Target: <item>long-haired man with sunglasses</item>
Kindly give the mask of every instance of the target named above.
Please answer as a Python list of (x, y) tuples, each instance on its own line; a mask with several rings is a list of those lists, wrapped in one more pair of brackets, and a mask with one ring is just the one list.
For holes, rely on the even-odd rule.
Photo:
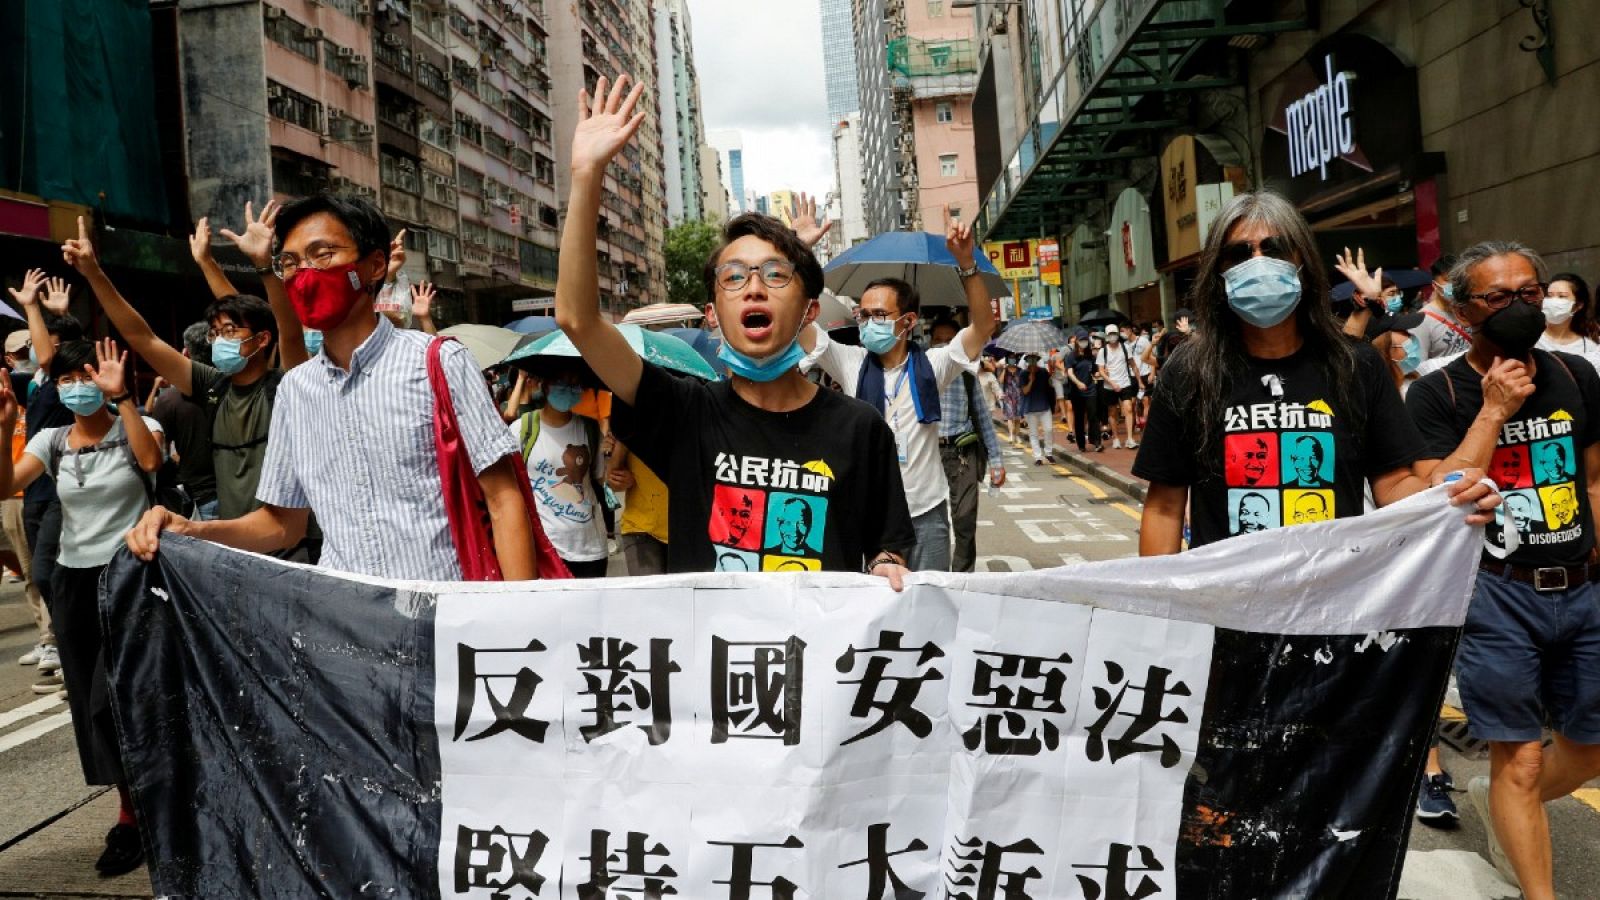
[[(600, 77), (593, 95), (580, 93), (579, 122), (572, 140), (570, 201), (562, 238), (556, 298), (556, 321), (613, 396), (613, 434), (665, 481), (671, 495), (667, 568), (671, 572), (865, 571), (888, 578), (897, 590), (914, 539), (890, 431), (869, 406), (812, 384), (799, 373), (799, 334), (817, 315), (824, 274), (813, 253), (795, 232), (773, 217), (746, 214), (731, 220), (705, 269), (706, 319), (723, 336), (720, 357), (732, 377), (715, 384), (673, 375), (637, 355), (619, 330), (600, 316), (596, 229), (606, 169), (638, 129), (645, 112), (635, 110), (643, 90), (623, 75), (614, 85)], [(794, 527), (796, 509), (806, 508), (804, 533)]]
[[(1424, 437), (1424, 465), (1485, 467), (1507, 482), (1500, 485), (1527, 515), (1505, 517), (1520, 534), (1520, 547), (1503, 560), (1484, 555), (1457, 656), (1459, 686), (1473, 735), (1490, 743), (1489, 779), (1474, 779), (1468, 791), (1491, 827), (1491, 857), (1502, 872), (1519, 881), (1525, 898), (1554, 898), (1550, 833), (1544, 806), (1600, 774), (1600, 589), (1600, 546), (1595, 539), (1593, 509), (1600, 496), (1600, 377), (1584, 357), (1535, 349), (1546, 325), (1541, 307), (1549, 281), (1542, 259), (1530, 249), (1511, 242), (1483, 242), (1462, 252), (1449, 275), (1451, 312), (1474, 336), (1466, 353), (1412, 385), (1406, 402)], [(1555, 730), (1553, 744), (1542, 746), (1546, 722)]]

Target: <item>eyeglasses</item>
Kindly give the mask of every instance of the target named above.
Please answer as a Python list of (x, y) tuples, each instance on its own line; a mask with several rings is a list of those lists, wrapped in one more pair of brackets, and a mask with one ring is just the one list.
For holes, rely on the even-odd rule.
[(296, 272), (300, 266), (307, 264), (318, 270), (329, 268), (340, 251), (353, 249), (347, 246), (325, 245), (314, 245), (303, 259), (295, 254), (288, 252), (281, 253), (272, 259), (272, 272), (282, 280), (286, 280)]
[(890, 312), (885, 310), (866, 310), (858, 308), (851, 313), (853, 319), (859, 324), (865, 324), (869, 322), (886, 323), (894, 321), (901, 317), (901, 313)]
[(250, 335), (250, 328), (226, 323), (224, 326), (210, 328), (207, 333), (207, 343), (213, 343), (220, 338), (231, 340), (235, 339), (244, 340)]
[(788, 285), (794, 277), (795, 268), (791, 263), (781, 260), (769, 260), (754, 268), (743, 263), (735, 262), (726, 263), (715, 270), (716, 282), (721, 289), (730, 293), (740, 291), (746, 286), (753, 275), (759, 276), (761, 281), (768, 289), (779, 289)]
[(1481, 299), (1488, 308), (1498, 310), (1509, 306), (1513, 299), (1520, 299), (1523, 303), (1538, 304), (1545, 298), (1548, 287), (1547, 283), (1534, 283), (1515, 290), (1500, 290), (1479, 294), (1469, 294), (1468, 299)]
[(1251, 259), (1259, 249), (1261, 255), (1283, 260), (1291, 260), (1293, 255), (1287, 241), (1277, 236), (1269, 236), (1257, 242), (1245, 241), (1236, 241), (1223, 245), (1219, 254), (1219, 259), (1223, 271)]

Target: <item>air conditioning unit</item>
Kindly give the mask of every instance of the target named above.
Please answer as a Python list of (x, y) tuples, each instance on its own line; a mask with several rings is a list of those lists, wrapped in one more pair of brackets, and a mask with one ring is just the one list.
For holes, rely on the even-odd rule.
[(442, 70), (443, 81), (447, 84), (453, 82), (454, 79), (452, 71), (448, 69)]
[(348, 59), (354, 56), (354, 48), (340, 46), (336, 48), (336, 57)]
[(352, 57), (352, 65), (359, 67), (363, 67), (367, 66), (369, 61), (366, 56), (358, 54)]
[(325, 33), (319, 28), (311, 27), (304, 30), (304, 39), (312, 41), (321, 40)]
[(339, 109), (330, 107), (327, 111), (328, 122), (330, 127), (330, 132), (333, 128), (334, 124), (339, 122), (344, 118), (345, 113)]
[(354, 132), (355, 139), (360, 140), (371, 139), (374, 135), (375, 130), (373, 125), (363, 123), (355, 125)]
[(397, 34), (393, 33), (384, 33), (382, 36), (383, 43), (387, 45), (397, 47), (401, 46), (403, 42), (401, 37)]
[(427, 268), (430, 273), (441, 273), (445, 268), (446, 261), (440, 258), (436, 258), (430, 257), (427, 261)]
[(270, 99), (281, 99), (284, 94), (284, 90), (282, 86), (277, 84), (269, 84), (267, 88), (267, 94)]
[(285, 11), (279, 7), (267, 6), (265, 9), (265, 18), (269, 20), (275, 20), (284, 17)]

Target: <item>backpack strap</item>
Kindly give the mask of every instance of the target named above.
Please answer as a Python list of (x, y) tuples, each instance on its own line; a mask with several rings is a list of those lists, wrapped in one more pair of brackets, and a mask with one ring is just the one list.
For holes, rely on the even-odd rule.
[(519, 418), (520, 436), (520, 444), (523, 456), (525, 460), (530, 458), (533, 448), (537, 441), (540, 429), (540, 422), (538, 410), (523, 413)]
[[(67, 455), (78, 456), (121, 449), (125, 458), (138, 478), (145, 491), (147, 501), (154, 506), (156, 496), (153, 475), (143, 470), (124, 430), (119, 437), (108, 437), (93, 445), (71, 450), (68, 445), (69, 432), (72, 426), (62, 426), (52, 433), (49, 448), (50, 459), (47, 468), (52, 479), (58, 481), (61, 461)], [(113, 430), (123, 428), (119, 419), (113, 425)]]
[[(224, 444), (215, 439), (215, 425), (223, 396), (232, 386), (230, 378), (220, 378), (206, 392), (206, 408), (211, 424), (212, 450), (237, 451), (246, 450), (267, 442), (271, 434), (264, 433), (240, 444)], [(263, 377), (263, 385), (269, 410), (275, 405), (276, 393), (284, 373), (279, 369), (269, 369)], [(270, 433), (270, 414), (267, 420)]]

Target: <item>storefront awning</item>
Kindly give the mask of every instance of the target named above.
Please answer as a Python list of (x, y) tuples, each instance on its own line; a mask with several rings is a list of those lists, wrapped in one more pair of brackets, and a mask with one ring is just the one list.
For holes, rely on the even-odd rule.
[(1081, 217), (1085, 204), (1105, 202), (1107, 185), (1125, 181), (1128, 161), (1158, 155), (1154, 142), (1140, 138), (1185, 125), (1167, 112), (1169, 104), (1142, 102), (1153, 96), (1234, 87), (1240, 83), (1237, 66), (1221, 66), (1222, 73), (1197, 74), (1191, 64), (1207, 42), (1220, 40), (1247, 47), (1259, 36), (1306, 29), (1305, 20), (1228, 22), (1227, 0), (1104, 0), (1077, 33), (1067, 39), (1065, 62), (1033, 115), (1033, 123), (995, 181), (979, 212), (977, 232), (990, 241), (1059, 233)]

